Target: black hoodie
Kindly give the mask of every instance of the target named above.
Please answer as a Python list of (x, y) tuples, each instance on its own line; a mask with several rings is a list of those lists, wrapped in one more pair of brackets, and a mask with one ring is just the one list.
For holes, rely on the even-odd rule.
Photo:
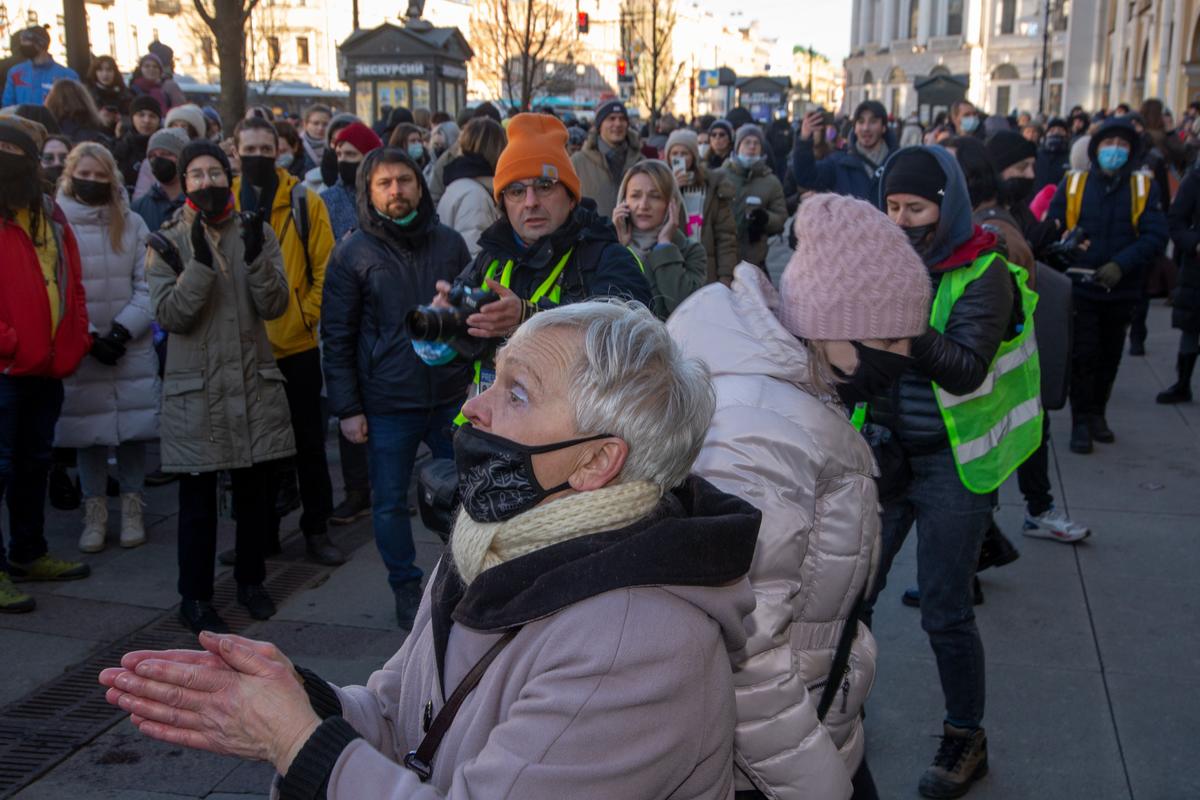
[[(463, 403), (470, 374), (465, 363), (430, 368), (416, 356), (405, 327), (405, 315), (416, 306), (428, 304), (435, 295), (437, 281), (453, 281), (471, 259), (461, 236), (438, 221), (426, 184), (413, 161), (393, 147), (374, 150), (364, 159), (356, 189), (359, 228), (341, 241), (330, 256), (326, 270), (321, 331), (324, 356), (324, 371), (331, 411), (341, 419), (363, 413), (384, 415)], [(369, 178), (384, 154), (413, 170), (422, 189), (416, 219), (404, 228), (381, 216), (368, 201)]]

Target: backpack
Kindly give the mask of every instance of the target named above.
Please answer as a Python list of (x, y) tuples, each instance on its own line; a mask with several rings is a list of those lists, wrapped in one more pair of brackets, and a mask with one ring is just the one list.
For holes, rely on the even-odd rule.
[[(1067, 198), (1066, 219), (1066, 230), (1072, 230), (1077, 226), (1081, 211), (1082, 203), (1088, 171), (1074, 171), (1067, 172), (1066, 181)], [(1139, 219), (1148, 204), (1151, 178), (1148, 173), (1139, 170), (1131, 173), (1130, 180), (1132, 197), (1131, 210), (1132, 223), (1136, 232)]]

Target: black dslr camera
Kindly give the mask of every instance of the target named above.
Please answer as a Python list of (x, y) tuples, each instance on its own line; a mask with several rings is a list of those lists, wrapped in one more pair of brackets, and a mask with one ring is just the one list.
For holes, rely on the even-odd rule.
[(1081, 227), (1076, 226), (1065, 238), (1046, 247), (1044, 257), (1047, 264), (1059, 272), (1066, 272), (1074, 266), (1084, 251), (1083, 245), (1090, 240), (1088, 233)]
[(450, 342), (455, 339), (468, 336), (467, 318), (498, 298), (494, 292), (481, 288), (474, 289), (456, 284), (449, 294), (450, 307), (419, 306), (408, 313), (405, 320), (410, 339), (418, 341)]

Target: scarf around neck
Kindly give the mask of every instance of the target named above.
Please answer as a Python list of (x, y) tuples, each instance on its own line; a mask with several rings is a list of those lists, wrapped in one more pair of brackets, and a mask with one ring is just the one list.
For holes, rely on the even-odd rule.
[(889, 151), (888, 145), (882, 137), (875, 147), (868, 149), (864, 147), (856, 141), (855, 146), (858, 153), (870, 163), (870, 167), (866, 171), (872, 172), (885, 162)]
[(615, 183), (619, 183), (623, 176), (628, 146), (626, 141), (615, 147), (609, 144), (602, 138), (597, 136), (598, 149), (604, 158), (609, 171)]
[(648, 515), (660, 501), (662, 494), (658, 486), (648, 481), (633, 481), (567, 496), (536, 507), (503, 522), (493, 523), (478, 523), (460, 509), (451, 537), (450, 546), (456, 568), (464, 583), (469, 586), (483, 571), (546, 547), (590, 534), (620, 529)]

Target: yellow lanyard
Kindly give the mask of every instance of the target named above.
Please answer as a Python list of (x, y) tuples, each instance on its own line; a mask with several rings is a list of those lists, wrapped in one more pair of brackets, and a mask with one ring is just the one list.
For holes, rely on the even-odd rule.
[[(528, 300), (532, 303), (536, 303), (549, 293), (551, 302), (559, 303), (561, 296), (561, 289), (558, 282), (573, 251), (573, 247), (562, 257), (545, 281), (538, 288)], [(500, 280), (501, 285), (510, 289), (511, 275), (515, 263), (510, 259), (505, 264)], [(494, 278), (499, 262), (496, 260), (491, 263), (486, 274), (486, 278), (490, 279)]]

